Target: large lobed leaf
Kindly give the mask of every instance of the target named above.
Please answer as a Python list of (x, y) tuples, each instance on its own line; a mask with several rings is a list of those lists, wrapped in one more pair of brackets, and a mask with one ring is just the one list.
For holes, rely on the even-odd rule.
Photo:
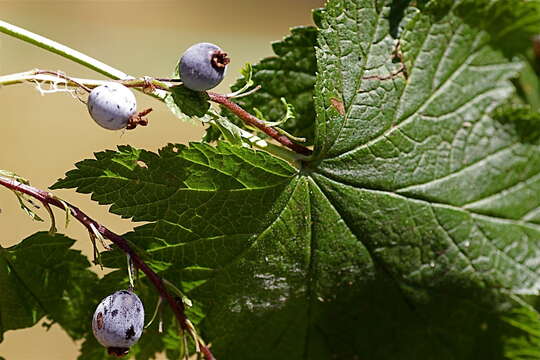
[[(538, 2), (491, 1), (474, 8), (471, 1), (421, 1), (418, 8), (406, 1), (331, 0), (316, 16), (320, 28), (317, 49), (318, 72), (315, 90), (315, 155), (296, 169), (267, 154), (222, 143), (216, 147), (200, 144), (167, 146), (157, 154), (128, 147), (96, 154), (96, 160), (84, 160), (54, 187), (75, 187), (122, 216), (149, 222), (127, 235), (161, 274), (178, 284), (204, 309), (203, 332), (220, 359), (349, 359), (355, 357), (370, 359), (488, 359), (519, 358), (533, 348), (538, 326), (539, 316), (532, 303), (540, 287), (540, 148), (534, 127), (537, 115), (498, 109), (515, 91), (509, 79), (516, 76), (522, 64), (510, 56), (514, 50), (498, 41), (539, 31), (540, 13), (531, 11)], [(118, 254), (105, 257), (109, 265), (120, 266)], [(524, 22), (517, 17), (528, 8)], [(497, 23), (498, 32), (487, 32)]]

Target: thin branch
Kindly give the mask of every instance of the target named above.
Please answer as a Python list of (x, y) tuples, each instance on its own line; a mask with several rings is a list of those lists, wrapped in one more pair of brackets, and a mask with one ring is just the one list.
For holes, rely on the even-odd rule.
[(307, 156), (312, 155), (312, 150), (302, 145), (293, 142), (291, 139), (284, 135), (274, 128), (268, 126), (262, 121), (249, 113), (237, 104), (230, 100), (227, 96), (211, 92), (207, 92), (211, 101), (221, 104), (227, 108), (249, 125), (256, 127), (283, 145), (300, 154)]
[[(190, 330), (190, 323), (185, 314), (183, 308), (183, 303), (179, 302), (174, 296), (169, 293), (164, 282), (139, 256), (129, 245), (129, 243), (121, 236), (111, 231), (91, 218), (78, 208), (68, 203), (59, 200), (50, 193), (22, 183), (16, 180), (0, 176), (0, 185), (17, 192), (23, 193), (36, 199), (45, 205), (51, 205), (64, 210), (69, 210), (76, 219), (90, 231), (96, 230), (104, 237), (111, 241), (126, 254), (130, 256), (134, 266), (142, 271), (152, 283), (162, 298), (167, 301), (180, 325), (183, 330)], [(209, 348), (199, 339), (195, 339), (206, 359), (211, 360), (215, 359)]]
[[(101, 85), (107, 84), (111, 80), (100, 80), (79, 78), (69, 77), (60, 72), (48, 70), (34, 69), (29, 71), (1, 76), (0, 77), (0, 86), (27, 83), (62, 84), (71, 87), (80, 87), (89, 92), (92, 89)], [(121, 80), (113, 80), (126, 86), (134, 88), (163, 102), (165, 97), (170, 90), (167, 84), (150, 78), (132, 78)]]
[[(77, 87), (80, 83), (90, 89), (105, 84), (110, 81), (104, 80), (97, 80), (69, 77), (69, 80), (59, 77), (57, 72), (53, 72), (46, 70), (35, 69), (29, 71), (0, 76), (0, 86), (26, 83), (30, 82), (34, 82), (50, 84), (63, 84), (70, 87)], [(56, 75), (51, 75), (52, 72)]]
[(125, 79), (130, 77), (121, 71), (110, 66), (100, 61), (64, 45), (9, 23), (0, 20), (0, 31), (6, 34), (14, 37), (64, 57), (113, 79)]

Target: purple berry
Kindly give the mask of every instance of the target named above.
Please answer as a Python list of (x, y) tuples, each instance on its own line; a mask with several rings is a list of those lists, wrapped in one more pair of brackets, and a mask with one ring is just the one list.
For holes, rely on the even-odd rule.
[(191, 90), (200, 91), (204, 91), (212, 88), (218, 85), (223, 79), (227, 65), (230, 61), (226, 53), (221, 50), (218, 46), (210, 43), (198, 43), (187, 49), (180, 59), (179, 66), (179, 71), (180, 77), (184, 85)]

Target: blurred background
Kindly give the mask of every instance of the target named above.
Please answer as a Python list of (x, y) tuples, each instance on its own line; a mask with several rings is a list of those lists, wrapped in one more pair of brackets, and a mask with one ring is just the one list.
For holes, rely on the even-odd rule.
[[(224, 93), (238, 76), (240, 69), (245, 62), (254, 63), (264, 57), (273, 55), (270, 43), (286, 36), (291, 26), (312, 24), (311, 9), (322, 6), (324, 0), (283, 0), (263, 1), (241, 0), (169, 1), (159, 0), (90, 1), (80, 0), (50, 1), (0, 0), (0, 19), (63, 43), (134, 76), (169, 77), (182, 52), (192, 44), (203, 41), (216, 43), (229, 53), (232, 61), (225, 79), (215, 91)], [(0, 87), (0, 169), (10, 170), (30, 180), (32, 185), (44, 189), (51, 185), (78, 161), (92, 156), (94, 152), (114, 148), (121, 143), (154, 151), (170, 142), (184, 143), (201, 140), (203, 126), (184, 123), (173, 116), (162, 103), (137, 93), (139, 108), (154, 107), (148, 127), (125, 132), (107, 131), (97, 126), (87, 113), (86, 106), (66, 93), (56, 93), (43, 96), (30, 84)], [(7, 332), (0, 346), (0, 355), (8, 360), (33, 359), (76, 359), (80, 343), (73, 342), (56, 324), (47, 332), (40, 321), (34, 328)], [(0, 33), (0, 76), (37, 68), (64, 71), (68, 76), (104, 79), (100, 75), (62, 58)], [(14, 194), (0, 187), (0, 244), (4, 247), (11, 246), (37, 231), (48, 230), (49, 224), (34, 222), (21, 211)], [(54, 194), (84, 209), (88, 214), (118, 234), (131, 230), (130, 222), (108, 213), (106, 207), (99, 207), (86, 196), (65, 189)], [(86, 230), (73, 221), (68, 229), (58, 229), (77, 240), (75, 247), (91, 257), (91, 245)], [(63, 214), (57, 212), (59, 222)], [(10, 289), (0, 289), (0, 294)], [(46, 220), (46, 213), (39, 213)]]

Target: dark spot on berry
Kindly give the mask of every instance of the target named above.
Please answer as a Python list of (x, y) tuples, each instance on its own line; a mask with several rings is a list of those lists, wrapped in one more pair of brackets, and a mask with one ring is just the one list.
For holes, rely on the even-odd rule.
[(134, 336), (135, 336), (135, 331), (133, 326), (132, 324), (128, 330), (127, 330), (125, 335), (125, 339), (128, 340)]
[(118, 314), (118, 310), (113, 310), (111, 314), (112, 317), (114, 317)]
[(108, 347), (107, 350), (108, 354), (111, 355), (118, 357), (122, 357), (128, 354), (129, 350), (129, 348), (113, 347)]
[(102, 329), (104, 324), (103, 317), (103, 313), (99, 312), (96, 318), (97, 329), (98, 328), (100, 330)]
[(116, 105), (117, 109), (120, 109), (120, 106), (118, 104)]
[(104, 308), (104, 314), (106, 315), (108, 312), (108, 310), (105, 306)]
[(122, 294), (130, 294), (130, 292), (126, 290), (123, 290), (118, 293)]
[(136, 310), (139, 314), (140, 311), (140, 308), (138, 307), (137, 306)]

